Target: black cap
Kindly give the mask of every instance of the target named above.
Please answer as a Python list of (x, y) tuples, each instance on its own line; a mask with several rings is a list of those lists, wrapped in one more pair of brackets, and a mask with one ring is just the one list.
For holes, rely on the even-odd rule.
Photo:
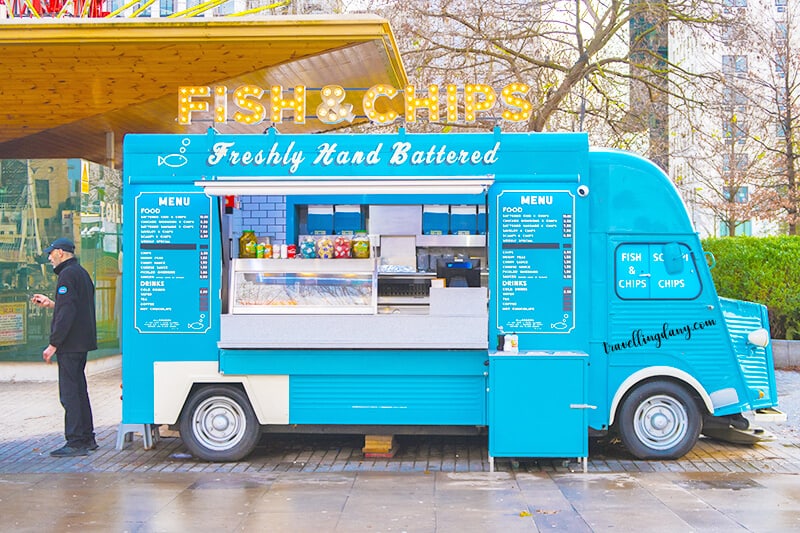
[(72, 241), (67, 238), (62, 237), (56, 239), (44, 250), (44, 254), (49, 254), (55, 249), (60, 249), (70, 253), (74, 253), (75, 247)]

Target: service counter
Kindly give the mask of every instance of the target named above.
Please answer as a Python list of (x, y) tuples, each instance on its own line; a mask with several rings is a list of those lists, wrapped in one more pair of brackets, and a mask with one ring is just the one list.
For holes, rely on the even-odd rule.
[(405, 303), (378, 303), (377, 288), (379, 275), (374, 260), (320, 260), (316, 259), (254, 260), (235, 260), (231, 272), (229, 312), (221, 316), (219, 348), (240, 349), (483, 349), (487, 348), (488, 293), (485, 287), (430, 288), (426, 297), (417, 297), (412, 305)]

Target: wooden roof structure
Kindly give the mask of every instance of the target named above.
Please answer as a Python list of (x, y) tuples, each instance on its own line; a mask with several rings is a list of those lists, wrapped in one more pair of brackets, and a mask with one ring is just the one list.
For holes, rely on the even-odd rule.
[[(129, 19), (12, 19), (0, 23), (0, 158), (81, 158), (119, 167), (125, 133), (203, 133), (212, 125), (221, 133), (256, 133), (264, 130), (230, 121), (214, 125), (210, 119), (187, 125), (177, 124), (178, 87), (226, 85), (230, 90), (247, 83), (263, 87), (304, 85), (311, 88), (334, 84), (349, 88), (367, 88), (382, 82), (401, 89), (408, 81), (388, 21), (373, 15), (348, 15), (344, 16), (267, 16), (255, 18)], [(296, 126), (289, 117), (278, 128), (282, 132), (318, 131), (333, 128), (315, 120)], [(345, 100), (360, 109), (360, 93)], [(309, 95), (307, 111), (313, 114), (316, 105)]]

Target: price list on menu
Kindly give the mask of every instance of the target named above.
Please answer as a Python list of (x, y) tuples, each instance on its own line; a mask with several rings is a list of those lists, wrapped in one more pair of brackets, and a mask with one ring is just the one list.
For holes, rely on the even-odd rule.
[(159, 193), (143, 193), (136, 198), (137, 229), (136, 236), (135, 325), (138, 331), (145, 333), (203, 333), (210, 328), (209, 300), (210, 288), (209, 266), (210, 262), (210, 240), (209, 236), (211, 199), (200, 193), (169, 194)]
[(500, 271), (497, 279), (499, 296), (497, 314), (498, 328), (509, 333), (569, 333), (574, 327), (574, 281), (574, 198), (568, 191), (546, 191), (504, 191), (497, 196), (498, 230), (497, 264)]

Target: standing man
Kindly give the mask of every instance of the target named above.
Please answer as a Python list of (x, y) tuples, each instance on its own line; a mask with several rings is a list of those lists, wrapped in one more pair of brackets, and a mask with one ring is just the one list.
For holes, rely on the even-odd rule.
[(89, 274), (78, 262), (74, 255), (74, 243), (66, 238), (58, 238), (44, 250), (58, 278), (55, 301), (42, 294), (33, 295), (31, 302), (41, 307), (53, 308), (53, 314), (49, 344), (42, 354), (44, 361), (49, 363), (55, 354), (59, 373), (59, 397), (65, 412), (65, 429), (66, 445), (49, 453), (55, 457), (71, 457), (87, 455), (89, 451), (97, 449), (85, 372), (88, 351), (97, 349), (95, 306), (95, 289)]

